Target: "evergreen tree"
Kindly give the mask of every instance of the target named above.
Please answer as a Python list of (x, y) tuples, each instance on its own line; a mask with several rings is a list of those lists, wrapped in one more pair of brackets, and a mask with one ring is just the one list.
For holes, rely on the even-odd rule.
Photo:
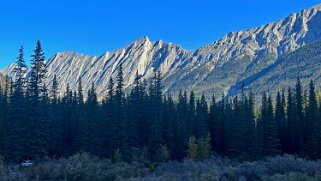
[(279, 90), (277, 93), (276, 102), (275, 117), (275, 121), (277, 125), (278, 131), (278, 138), (280, 142), (280, 149), (284, 154), (287, 150), (287, 129), (286, 124), (285, 105), (285, 100), (283, 100), (284, 98), (284, 91), (282, 91), (282, 96)]
[(51, 88), (50, 91), (50, 96), (51, 100), (53, 103), (57, 103), (58, 102), (59, 92), (59, 86), (56, 75), (54, 75)]
[[(6, 133), (6, 153), (5, 155), (8, 160), (17, 162), (23, 160), (24, 156), (24, 150), (27, 145), (25, 145), (25, 136), (27, 127), (26, 116), (26, 104), (24, 96), (24, 92), (25, 78), (24, 78), (26, 66), (24, 61), (23, 52), (22, 46), (19, 51), (19, 55), (16, 62), (16, 66), (14, 69), (14, 79), (15, 77), (14, 83), (11, 83), (10, 90), (10, 96), (10, 103), (7, 103), (9, 109), (8, 116), (5, 133)], [(15, 89), (13, 91), (12, 85)]]
[(26, 70), (27, 67), (24, 60), (24, 55), (23, 49), (22, 45), (19, 51), (19, 55), (16, 62), (16, 65), (13, 71), (14, 73), (14, 79), (15, 77), (14, 84), (14, 88), (16, 93), (21, 94), (23, 94), (19, 96), (23, 96), (25, 82), (25, 78)]
[(279, 142), (277, 132), (277, 126), (275, 122), (275, 120), (273, 116), (273, 108), (272, 99), (269, 95), (269, 98), (264, 92), (262, 100), (262, 105), (261, 118), (263, 125), (263, 151), (265, 156), (273, 156), (279, 153)]
[(103, 118), (102, 127), (102, 136), (102, 142), (103, 156), (109, 156), (113, 154), (115, 149), (113, 143), (117, 141), (117, 137), (113, 134), (118, 130), (115, 130), (116, 121), (115, 108), (115, 102), (114, 83), (112, 78), (110, 78), (108, 86), (108, 90), (107, 95), (102, 105), (102, 120)]
[[(178, 144), (173, 140), (175, 140), (174, 129), (175, 129), (176, 115), (176, 111), (174, 103), (170, 95), (168, 97), (164, 99), (163, 108), (163, 115), (162, 126), (163, 134), (162, 132), (163, 137), (163, 141), (166, 145), (168, 150), (170, 154), (175, 153), (176, 155), (176, 151), (174, 151), (174, 147)], [(163, 150), (162, 147), (161, 150)]]
[(288, 134), (287, 138), (288, 144), (288, 152), (289, 154), (293, 154), (296, 153), (297, 146), (296, 145), (297, 139), (296, 141), (297, 129), (297, 123), (295, 105), (293, 93), (291, 89), (291, 88), (288, 89), (287, 108), (287, 118), (288, 130), (287, 134)]
[(224, 150), (224, 132), (224, 122), (222, 118), (221, 117), (222, 112), (223, 114), (223, 109), (220, 109), (219, 104), (217, 104), (215, 98), (213, 94), (211, 105), (210, 107), (209, 118), (209, 125), (210, 135), (214, 138), (215, 138), (213, 142), (212, 140), (212, 146), (218, 154), (223, 154)]
[(115, 136), (113, 140), (113, 145), (115, 149), (120, 149), (120, 150), (123, 154), (124, 152), (129, 150), (127, 147), (127, 141), (125, 125), (126, 121), (125, 112), (125, 102), (124, 98), (125, 98), (123, 91), (123, 81), (124, 81), (123, 77), (123, 73), (122, 64), (120, 64), (117, 77), (117, 82), (115, 92), (115, 105), (114, 103), (115, 109), (115, 126), (113, 132)]
[(152, 160), (158, 160), (159, 158), (159, 153), (157, 153), (157, 150), (160, 150), (160, 146), (163, 142), (162, 131), (161, 124), (162, 126), (162, 106), (163, 100), (162, 89), (162, 85), (161, 81), (162, 79), (161, 74), (160, 72), (156, 72), (152, 81), (150, 89), (150, 108), (151, 122), (150, 131), (151, 129), (150, 135), (151, 133), (149, 140), (149, 153), (151, 157)]
[(244, 145), (245, 153), (245, 159), (249, 160), (252, 159), (258, 159), (259, 157), (259, 153), (257, 153), (257, 140), (253, 139), (253, 138), (257, 137), (255, 123), (255, 112), (254, 114), (255, 108), (254, 103), (255, 99), (253, 94), (250, 90), (249, 97), (248, 99), (242, 91), (243, 97), (243, 110), (242, 108), (244, 119), (244, 124), (243, 122), (244, 130), (244, 141), (243, 139)]
[(141, 106), (142, 101), (141, 90), (140, 85), (141, 87), (140, 78), (137, 70), (136, 75), (134, 82), (134, 87), (131, 92), (129, 97), (128, 98), (127, 111), (128, 117), (126, 125), (128, 130), (127, 135), (129, 139), (129, 143), (128, 143), (130, 147), (133, 147), (138, 144), (138, 140), (139, 134), (138, 129), (139, 121), (143, 118), (142, 105)]
[(102, 136), (99, 131), (98, 131), (101, 125), (99, 119), (99, 112), (97, 99), (96, 90), (94, 83), (92, 83), (92, 85), (89, 91), (87, 96), (88, 98), (86, 104), (85, 103), (86, 111), (84, 117), (84, 122), (82, 122), (81, 133), (82, 133), (81, 142), (81, 149), (82, 151), (97, 155), (101, 155), (101, 145), (102, 141), (101, 140)]
[(34, 159), (39, 159), (44, 158), (47, 154), (47, 121), (42, 111), (41, 93), (45, 91), (42, 89), (45, 76), (46, 72), (45, 60), (44, 53), (41, 46), (41, 42), (37, 41), (35, 50), (34, 51), (34, 55), (32, 55), (31, 65), (31, 69), (28, 88), (28, 112), (29, 116), (27, 132), (25, 136), (26, 140), (26, 145), (30, 148), (25, 151), (26, 157)]
[(206, 101), (205, 98), (204, 94), (203, 94), (200, 101), (199, 100), (197, 101), (196, 112), (197, 121), (196, 130), (196, 137), (201, 138), (199, 137), (204, 137), (209, 133), (208, 126), (208, 117), (207, 119), (208, 111), (208, 106)]
[(317, 119), (318, 111), (318, 107), (316, 98), (315, 87), (313, 82), (312, 79), (309, 85), (309, 101), (306, 113), (307, 113), (307, 120), (306, 118), (307, 124), (307, 145), (306, 147), (308, 155), (312, 158), (318, 158), (319, 149), (318, 144), (318, 131), (317, 131), (320, 125), (318, 125), (318, 117)]
[(296, 124), (297, 124), (295, 129), (296, 145), (295, 147), (296, 153), (300, 155), (301, 156), (303, 156), (304, 146), (303, 142), (304, 138), (304, 130), (306, 130), (306, 122), (304, 122), (303, 104), (302, 87), (301, 83), (300, 78), (297, 78), (297, 82), (295, 88), (296, 88), (295, 99), (295, 114)]
[(176, 128), (175, 126), (176, 132), (176, 151), (178, 159), (182, 159), (185, 155), (184, 154), (184, 150), (186, 150), (186, 142), (188, 141), (189, 137), (187, 137), (188, 135), (188, 114), (189, 109), (187, 101), (186, 93), (183, 94), (181, 90), (179, 93), (177, 107), (177, 113)]

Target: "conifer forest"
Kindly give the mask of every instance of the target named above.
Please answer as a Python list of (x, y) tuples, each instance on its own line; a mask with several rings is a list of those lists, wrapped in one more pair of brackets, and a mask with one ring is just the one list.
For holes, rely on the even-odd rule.
[(256, 106), (253, 92), (246, 95), (243, 91), (233, 98), (215, 97), (208, 103), (204, 97), (195, 97), (194, 93), (181, 92), (178, 97), (174, 98), (169, 94), (164, 94), (162, 90), (162, 73), (157, 71), (151, 81), (141, 80), (137, 73), (134, 85), (127, 95), (123, 90), (123, 80), (122, 65), (118, 70), (118, 75), (115, 80), (110, 79), (106, 97), (98, 102), (94, 84), (86, 94), (82, 89), (82, 81), (78, 80), (78, 91), (71, 91), (67, 86), (66, 90), (59, 90), (59, 83), (55, 77), (51, 85), (44, 85), (43, 80), (46, 75), (46, 70), (44, 54), (40, 42), (37, 43), (32, 60), (30, 77), (25, 77), (26, 66), (24, 62), (23, 49), (20, 49), (14, 78), (7, 78), (5, 83), (0, 92), (0, 121), (1, 125), (0, 150), (6, 160), (15, 162), (27, 159), (42, 159), (46, 157), (65, 157), (81, 152), (85, 152), (101, 157), (112, 158), (116, 152), (122, 155), (124, 160), (130, 161), (132, 148), (146, 149), (150, 160), (162, 160), (164, 151), (168, 152), (168, 160), (181, 160), (186, 157), (193, 154), (188, 151), (193, 144), (201, 144), (205, 150), (199, 150), (203, 157), (208, 157), (213, 153), (242, 160), (256, 160), (266, 156), (274, 156), (278, 154), (292, 154), (311, 159), (320, 159), (321, 143), (321, 121), (320, 117), (321, 111), (319, 98), (312, 79), (308, 91), (303, 91), (299, 77), (296, 86), (279, 91), (276, 97), (271, 97), (267, 91), (260, 98), (261, 104)]
[[(110, 160), (110, 163), (125, 163), (132, 164), (136, 161), (141, 162), (148, 159), (149, 167), (154, 163), (179, 162), (189, 159), (201, 163), (202, 161), (220, 157), (245, 162), (256, 161), (281, 155), (292, 155), (313, 161), (321, 158), (321, 104), (319, 95), (312, 80), (308, 90), (304, 90), (298, 77), (295, 87), (279, 90), (276, 97), (269, 96), (269, 91), (258, 97), (251, 92), (247, 95), (242, 89), (236, 97), (214, 97), (208, 102), (205, 96), (196, 97), (193, 92), (181, 91), (178, 97), (163, 93), (162, 78), (161, 72), (156, 72), (150, 81), (142, 80), (137, 72), (136, 78), (130, 92), (124, 92), (122, 65), (119, 66), (116, 79), (109, 79), (108, 89), (103, 100), (98, 100), (94, 83), (88, 92), (83, 92), (82, 80), (78, 80), (78, 91), (71, 91), (68, 85), (66, 90), (61, 90), (56, 75), (51, 85), (44, 84), (46, 70), (44, 52), (38, 40), (33, 54), (30, 74), (25, 76), (27, 67), (24, 61), (23, 47), (19, 51), (13, 77), (7, 77), (0, 90), (0, 153), (5, 163), (16, 164), (26, 160), (41, 162), (46, 159), (54, 159), (80, 157)], [(256, 99), (261, 100), (258, 105)]]

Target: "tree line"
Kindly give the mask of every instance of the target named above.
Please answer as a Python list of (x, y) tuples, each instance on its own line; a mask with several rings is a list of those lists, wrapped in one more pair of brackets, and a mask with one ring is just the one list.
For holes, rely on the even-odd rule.
[(45, 85), (46, 68), (44, 53), (39, 40), (32, 56), (30, 71), (26, 77), (27, 67), (24, 60), (23, 48), (20, 49), (13, 76), (6, 79), (5, 86), (0, 88), (0, 155), (10, 162), (17, 162), (27, 159), (40, 160), (46, 157), (66, 157), (79, 152), (86, 152), (97, 156), (119, 160), (132, 161), (134, 149), (144, 153), (151, 161), (160, 161), (165, 159), (180, 160), (188, 156), (193, 159), (205, 159), (212, 153), (242, 160), (256, 160), (266, 156), (273, 156), (279, 154), (293, 154), (312, 159), (320, 159), (321, 143), (321, 105), (317, 98), (315, 87), (311, 80), (308, 92), (304, 92), (299, 78), (296, 86), (278, 92), (276, 98), (266, 93), (261, 96), (262, 104), (255, 107), (255, 97), (253, 93), (245, 94), (243, 88), (238, 96), (231, 98), (221, 97), (218, 101), (213, 95), (212, 102), (207, 102), (204, 95), (200, 98), (196, 97), (194, 93), (180, 92), (177, 99), (173, 99), (170, 94), (164, 95), (162, 88), (162, 76), (160, 72), (156, 72), (154, 76), (149, 82), (142, 80), (137, 72), (130, 94), (126, 95), (123, 90), (123, 73), (121, 63), (118, 69), (118, 74), (115, 80), (110, 77), (107, 93), (102, 101), (97, 100), (96, 88), (93, 83), (87, 94), (83, 92), (82, 81), (78, 79), (78, 91), (73, 91), (67, 86), (66, 90), (59, 90), (59, 83), (55, 75), (51, 85)]

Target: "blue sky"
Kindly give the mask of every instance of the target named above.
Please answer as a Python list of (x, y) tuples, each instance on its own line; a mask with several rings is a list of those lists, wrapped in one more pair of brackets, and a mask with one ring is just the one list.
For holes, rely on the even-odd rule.
[(187, 49), (196, 49), (205, 44), (211, 43), (232, 31), (237, 31), (266, 24), (272, 21), (276, 21), (302, 9), (308, 8), (321, 2), (314, 0), (270, 0), (266, 1), (260, 0), (179, 0), (113, 0), (51, 0), (10, 0), (0, 2), (0, 69), (15, 61), (20, 45), (25, 46), (25, 58), (28, 63), (36, 41), (41, 39), (47, 59), (59, 51), (70, 50), (91, 55), (100, 55), (105, 52), (120, 48), (141, 37), (147, 35), (152, 41), (161, 39), (166, 42), (172, 42), (178, 44)]

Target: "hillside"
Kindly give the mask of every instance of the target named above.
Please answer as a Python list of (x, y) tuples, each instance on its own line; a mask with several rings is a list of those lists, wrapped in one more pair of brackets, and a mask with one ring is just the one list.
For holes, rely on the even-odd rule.
[[(306, 89), (310, 81), (312, 79), (319, 88), (321, 84), (320, 74), (321, 76), (321, 41), (317, 41), (317, 42), (307, 45), (277, 59), (277, 61), (271, 65), (263, 69), (259, 72), (243, 80), (246, 89), (251, 89), (256, 95), (260, 95), (264, 92), (271, 92), (275, 94), (277, 90), (281, 90), (290, 86), (294, 86), (299, 76), (304, 86)], [(243, 82), (241, 82), (230, 89), (229, 95), (235, 95), (241, 87)]]

